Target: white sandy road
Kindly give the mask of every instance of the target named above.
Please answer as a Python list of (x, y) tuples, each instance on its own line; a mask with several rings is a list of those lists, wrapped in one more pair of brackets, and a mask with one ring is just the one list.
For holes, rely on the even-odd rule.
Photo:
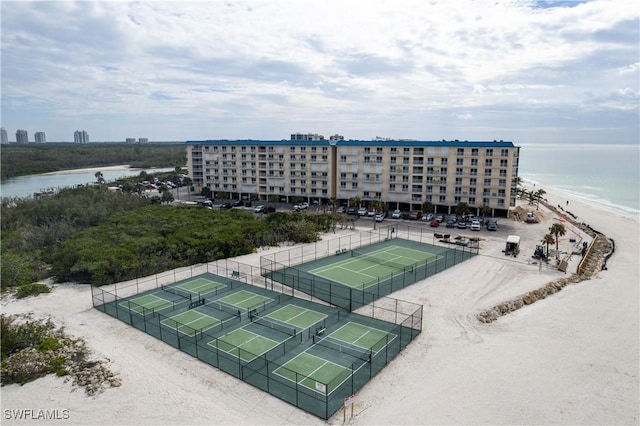
[[(529, 225), (501, 220), (498, 233), (482, 232), (482, 255), (396, 293), (392, 297), (424, 304), (423, 333), (357, 394), (352, 424), (639, 424), (639, 256), (640, 218), (570, 199), (569, 211), (616, 241), (616, 252), (608, 263), (608, 269), (590, 280), (566, 287), (560, 292), (489, 324), (478, 323), (476, 313), (566, 275), (559, 271), (542, 269), (531, 263), (532, 250), (557, 217), (541, 207), (545, 219), (542, 223)], [(2, 300), (3, 314), (30, 312), (42, 317), (49, 315), (72, 335), (85, 338), (96, 357), (110, 359), (112, 370), (120, 375), (123, 385), (90, 398), (81, 389), (75, 390), (62, 379), (50, 376), (24, 386), (11, 385), (1, 389), (2, 424), (47, 424), (41, 420), (13, 420), (8, 409), (68, 409), (69, 419), (48, 422), (54, 424), (314, 424), (326, 423), (195, 359), (92, 308), (89, 287), (78, 285), (60, 285), (49, 295), (17, 301)], [(507, 258), (501, 253), (507, 233), (522, 235), (522, 254), (517, 258)], [(548, 193), (549, 204), (566, 206), (566, 197)], [(244, 263), (258, 264), (262, 252), (241, 258)], [(343, 423), (341, 411), (329, 420), (330, 425)], [(561, 242), (568, 248), (569, 233)], [(570, 271), (575, 271), (576, 258), (572, 259)]]

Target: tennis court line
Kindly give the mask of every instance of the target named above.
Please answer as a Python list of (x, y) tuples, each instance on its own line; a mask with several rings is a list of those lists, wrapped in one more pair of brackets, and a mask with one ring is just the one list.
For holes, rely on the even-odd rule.
[[(226, 285), (212, 280), (208, 280), (203, 278), (199, 278), (199, 279), (180, 284), (176, 286), (183, 290), (188, 291), (194, 293), (199, 293), (199, 290), (204, 287), (209, 289), (213, 283), (214, 286), (211, 291), (226, 287)], [(185, 287), (187, 284), (198, 281), (206, 281), (206, 282), (196, 286), (193, 288), (189, 288)]]
[[(394, 333), (384, 331), (386, 330), (379, 329), (375, 327), (371, 327), (357, 322), (350, 321), (343, 325), (327, 336), (337, 341), (342, 342), (353, 345), (376, 354), (379, 352), (397, 338), (397, 335)], [(371, 347), (362, 346), (355, 343), (372, 331), (382, 333), (387, 336), (394, 336), (386, 340), (386, 345), (374, 352)], [(367, 328), (366, 332), (359, 337), (353, 342), (350, 342), (337, 337), (331, 336), (350, 324), (354, 324), (360, 328)]]
[[(307, 378), (316, 382), (315, 380), (308, 375), (303, 377), (299, 383), (277, 372), (280, 368), (284, 368), (294, 372), (298, 375), (301, 375), (297, 371), (293, 369), (285, 366), (290, 362), (297, 358), (300, 354), (293, 358), (283, 365), (274, 370), (272, 373), (278, 375), (284, 379), (302, 386), (308, 389), (318, 393), (322, 395), (329, 395), (338, 388), (352, 376), (351, 374), (337, 386), (332, 390), (328, 393), (323, 393), (314, 388), (305, 385), (302, 381)], [(350, 371), (349, 369), (343, 366), (333, 362), (309, 353), (305, 350), (303, 353), (307, 356), (315, 358), (323, 362), (322, 366), (315, 370), (314, 372), (325, 365), (330, 364), (337, 366), (345, 370)]]
[[(291, 323), (291, 321), (301, 316), (311, 312), (316, 313), (323, 315), (324, 316), (320, 319), (309, 325), (316, 324), (321, 321), (327, 318), (328, 315), (323, 313), (306, 308), (299, 307), (302, 309), (304, 309), (304, 311), (290, 318), (285, 321), (272, 317), (270, 315), (279, 311), (275, 311), (271, 313), (266, 315), (265, 317), (270, 319), (270, 320), (285, 324), (291, 326), (295, 328), (300, 328), (300, 326)], [(295, 305), (286, 305), (289, 306), (293, 306), (300, 307)], [(286, 307), (280, 309), (284, 309)]]
[[(162, 310), (168, 308), (169, 306), (173, 306), (173, 301), (166, 299), (156, 295), (155, 293), (151, 293), (140, 297), (134, 298), (135, 299), (143, 298), (149, 296), (154, 297), (156, 300), (143, 303), (139, 303), (135, 302), (131, 299), (126, 300), (119, 303), (122, 307), (130, 311), (133, 311), (139, 314), (143, 314), (146, 309), (154, 313), (156, 309)], [(165, 302), (160, 305), (158, 305), (151, 308), (147, 307), (147, 306), (155, 304), (158, 300)], [(137, 311), (142, 307), (142, 313)], [(135, 306), (131, 306), (132, 302)]]
[[(190, 335), (179, 329), (181, 326), (185, 326), (191, 328), (194, 332), (199, 331), (207, 331), (223, 322), (217, 318), (211, 316), (198, 311), (193, 311), (202, 316), (194, 320), (184, 323), (179, 322), (171, 317), (165, 319), (160, 322), (166, 327), (177, 331), (188, 336)], [(199, 321), (205, 317), (210, 318), (216, 321), (205, 328), (198, 329), (192, 328), (189, 324)], [(170, 320), (176, 323), (177, 327), (175, 327), (166, 323), (167, 320)], [(184, 313), (173, 316), (175, 317), (184, 314)]]
[[(227, 344), (234, 347), (236, 349), (242, 349), (242, 346), (260, 337), (273, 343), (275, 345), (259, 354), (255, 354), (245, 349), (243, 350), (247, 353), (249, 353), (255, 356), (249, 360), (242, 360), (248, 363), (261, 356), (272, 349), (276, 346), (281, 343), (259, 334), (257, 334), (245, 329), (246, 325), (245, 327), (239, 328), (246, 332), (250, 333), (254, 335), (254, 337), (248, 340), (246, 340), (238, 346), (223, 340), (222, 341)], [(210, 343), (214, 341), (218, 342), (217, 341), (231, 333), (229, 333), (222, 336), (212, 341), (206, 344), (214, 347), (218, 350), (226, 353), (234, 357), (241, 359), (239, 350), (237, 355), (213, 345)], [(240, 329), (236, 329), (235, 331)]]

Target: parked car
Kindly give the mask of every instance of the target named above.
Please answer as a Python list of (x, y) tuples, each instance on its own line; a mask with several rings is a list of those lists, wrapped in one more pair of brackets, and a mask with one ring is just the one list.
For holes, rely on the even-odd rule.
[(457, 228), (460, 229), (466, 229), (467, 225), (465, 221), (460, 220), (460, 221), (457, 222)]
[(370, 210), (372, 211), (368, 211), (367, 215), (370, 217), (375, 217), (376, 215), (376, 211), (374, 210)]
[(439, 221), (435, 219), (434, 219), (430, 222), (430, 226), (433, 227), (438, 227), (440, 225), (440, 221)]
[(396, 209), (392, 214), (391, 218), (392, 217), (394, 219), (400, 219), (402, 214), (400, 210), (398, 209)]
[(230, 209), (234, 206), (229, 202), (224, 202), (226, 203), (222, 203), (220, 206), (221, 209)]
[(427, 213), (429, 214), (424, 214), (421, 219), (423, 221), (431, 222), (429, 221), (433, 220), (434, 216), (432, 213), (431, 213)]
[(386, 215), (386, 213), (382, 212), (375, 214), (375, 221), (377, 222), (381, 222), (385, 219)]
[(264, 213), (266, 210), (264, 205), (259, 205), (254, 208), (254, 213)]
[(357, 213), (357, 209), (354, 207), (349, 207), (347, 210), (347, 214), (350, 215), (356, 215)]
[(444, 216), (442, 215), (438, 215), (435, 217), (435, 221), (436, 220), (441, 223), (444, 221)]
[(497, 223), (495, 222), (488, 222), (487, 225), (487, 230), (492, 231), (497, 231)]
[(305, 202), (298, 204), (294, 205), (294, 210), (299, 211), (301, 210), (305, 210), (309, 208), (309, 204), (306, 202)]
[(480, 231), (481, 229), (481, 224), (479, 220), (476, 220), (472, 221), (470, 228), (473, 231)]
[(409, 215), (410, 220), (417, 220), (422, 217), (422, 213), (423, 212), (415, 210), (417, 211), (411, 211), (410, 216)]
[(447, 219), (446, 226), (448, 228), (455, 228), (456, 226), (457, 221), (455, 217), (451, 217)]
[(272, 206), (268, 206), (266, 209), (266, 213), (271, 213), (276, 212), (276, 208)]
[(345, 207), (343, 206), (339, 206), (338, 208), (337, 206), (336, 212), (339, 213), (345, 213)]
[(239, 206), (244, 206), (244, 201), (242, 200), (237, 200), (232, 203), (234, 207)]
[(357, 212), (357, 213), (359, 216), (363, 216), (367, 215), (368, 212), (366, 208), (364, 207), (360, 207)]

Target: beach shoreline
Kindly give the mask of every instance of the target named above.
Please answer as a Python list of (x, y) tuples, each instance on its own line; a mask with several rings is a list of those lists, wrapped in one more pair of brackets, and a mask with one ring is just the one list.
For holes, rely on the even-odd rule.
[[(541, 206), (530, 206), (519, 199), (518, 206), (535, 211), (543, 219), (537, 225), (499, 219), (501, 231), (495, 235), (483, 229), (481, 255), (390, 295), (391, 297), (424, 305), (423, 332), (355, 396), (353, 424), (639, 424), (639, 396), (639, 254), (640, 222), (638, 216), (550, 190), (543, 196), (550, 206), (561, 206), (576, 216), (575, 222), (587, 224), (615, 241), (616, 250), (607, 263), (607, 268), (544, 299), (513, 312), (485, 325), (475, 317), (483, 310), (574, 273), (541, 268), (532, 260), (530, 251), (553, 223), (566, 223), (567, 217)], [(89, 285), (58, 285), (51, 294), (19, 300), (2, 297), (2, 314), (33, 312), (36, 317), (50, 317), (70, 334), (85, 339), (97, 358), (109, 360), (110, 368), (122, 379), (122, 385), (90, 398), (60, 378), (50, 376), (22, 386), (10, 385), (0, 389), (2, 409), (69, 409), (69, 424), (342, 424), (341, 411), (325, 422), (204, 363), (92, 308)], [(522, 254), (515, 260), (502, 254), (504, 232), (517, 232), (523, 239)], [(567, 249), (570, 239), (589, 238), (576, 227), (568, 226), (569, 231), (560, 243)], [(259, 256), (280, 249), (270, 248), (237, 260), (259, 266)], [(5, 417), (2, 424), (43, 424), (42, 420), (20, 420)], [(581, 256), (569, 256), (571, 269), (579, 262)]]

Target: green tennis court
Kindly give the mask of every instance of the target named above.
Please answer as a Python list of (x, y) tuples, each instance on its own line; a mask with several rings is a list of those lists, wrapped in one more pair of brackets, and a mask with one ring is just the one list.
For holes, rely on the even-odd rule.
[(154, 293), (149, 294), (133, 298), (119, 303), (120, 306), (140, 314), (146, 314), (166, 309), (173, 306), (173, 302), (158, 296)]
[(213, 317), (195, 310), (190, 310), (185, 312), (184, 312), (165, 319), (161, 321), (162, 324), (181, 333), (192, 337), (196, 331), (205, 331), (212, 328), (221, 323), (219, 319)]
[(437, 258), (436, 254), (396, 245), (392, 245), (374, 251), (366, 252), (359, 252), (347, 259), (308, 271), (310, 273), (350, 287), (360, 289), (376, 285), (379, 279), (384, 278), (397, 273), (405, 268), (418, 264), (424, 264)]
[(240, 328), (207, 343), (209, 345), (239, 358), (245, 362), (249, 362), (269, 351), (280, 343), (271, 339), (244, 329)]
[(294, 327), (298, 329), (305, 329), (325, 319), (327, 316), (326, 314), (292, 304), (288, 304), (283, 307), (264, 316), (264, 318), (277, 321)]
[(203, 278), (200, 277), (177, 285), (175, 287), (188, 291), (195, 294), (204, 294), (214, 292), (220, 289), (227, 287), (226, 285), (218, 282)]
[(303, 352), (290, 360), (282, 366), (274, 370), (273, 373), (293, 382), (324, 395), (330, 394), (334, 389), (338, 387), (352, 375), (350, 369), (306, 352)]
[(397, 337), (395, 334), (354, 322), (348, 322), (333, 332), (328, 336), (337, 343), (345, 343), (369, 351), (378, 352)]
[(221, 302), (227, 305), (230, 305), (234, 307), (247, 310), (269, 303), (274, 302), (272, 298), (255, 293), (251, 291), (241, 290), (216, 300), (217, 302)]

